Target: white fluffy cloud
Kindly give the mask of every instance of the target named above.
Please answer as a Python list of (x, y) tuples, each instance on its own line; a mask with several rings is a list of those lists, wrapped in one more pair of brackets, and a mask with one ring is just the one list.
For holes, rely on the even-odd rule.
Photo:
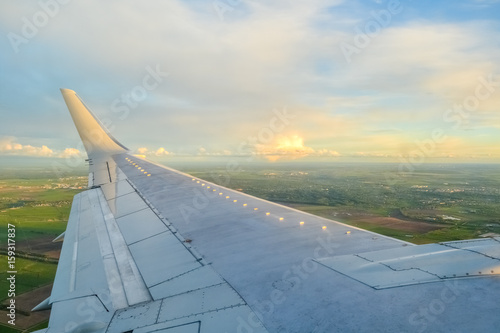
[(163, 147), (160, 147), (155, 150), (151, 150), (146, 147), (141, 147), (137, 149), (137, 153), (140, 155), (147, 156), (156, 156), (158, 157), (171, 155), (172, 153), (168, 151)]
[(156, 156), (162, 156), (171, 154), (169, 152), (164, 149), (166, 148), (161, 147), (157, 149), (155, 153)]
[(4, 137), (0, 139), (0, 154), (3, 155), (29, 156), (38, 157), (48, 157), (67, 158), (77, 156), (83, 156), (81, 152), (77, 149), (73, 148), (67, 148), (62, 151), (53, 150), (45, 145), (38, 146), (28, 145), (24, 145), (19, 143), (16, 138), (12, 137)]

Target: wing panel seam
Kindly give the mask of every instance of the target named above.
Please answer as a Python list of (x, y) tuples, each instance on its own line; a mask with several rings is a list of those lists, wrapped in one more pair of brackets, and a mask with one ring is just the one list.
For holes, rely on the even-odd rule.
[[(207, 264), (201, 255), (185, 242), (186, 239), (180, 235), (170, 222), (164, 217), (161, 214), (145, 197), (131, 181), (127, 178), (127, 182), (132, 186), (139, 196), (152, 211), (162, 222), (172, 233), (186, 250), (203, 266)], [(122, 217), (124, 216), (119, 216)]]

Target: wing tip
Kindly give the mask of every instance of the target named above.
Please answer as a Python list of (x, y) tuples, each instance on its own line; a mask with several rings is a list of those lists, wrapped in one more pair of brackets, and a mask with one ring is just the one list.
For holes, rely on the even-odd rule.
[(94, 153), (99, 154), (103, 153), (108, 154), (114, 154), (130, 151), (114, 138), (105, 126), (90, 110), (76, 92), (70, 89), (60, 88), (63, 97), (85, 147), (87, 154), (93, 155)]
[(64, 88), (60, 88), (61, 93), (64, 94), (70, 93), (74, 93), (76, 92), (70, 89)]

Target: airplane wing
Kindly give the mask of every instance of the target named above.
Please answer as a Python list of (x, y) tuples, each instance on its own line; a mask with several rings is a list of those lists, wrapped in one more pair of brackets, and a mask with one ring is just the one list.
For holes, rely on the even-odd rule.
[(49, 326), (41, 332), (194, 333), (253, 332), (498, 332), (500, 325), (500, 237), (416, 246), (412, 244), (302, 212), (238, 192), (135, 156), (111, 136), (74, 91), (62, 88), (63, 96), (87, 151), (89, 159), (89, 189), (75, 196), (51, 296), (35, 309), (51, 308)]

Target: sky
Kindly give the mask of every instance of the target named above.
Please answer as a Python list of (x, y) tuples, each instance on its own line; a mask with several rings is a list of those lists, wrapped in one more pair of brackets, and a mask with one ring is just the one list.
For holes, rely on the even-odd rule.
[(397, 162), (417, 165), (428, 161), (500, 163), (500, 0), (419, 1), (375, 0), (333, 0), (289, 1), (230, 0), (150, 1), (40, 0), (36, 1), (2, 1), (0, 7), (0, 157), (17, 156), (71, 158), (84, 156), (83, 148), (58, 88), (74, 89), (118, 140), (135, 153), (151, 158), (189, 158), (198, 159), (243, 157), (268, 162), (304, 160)]

